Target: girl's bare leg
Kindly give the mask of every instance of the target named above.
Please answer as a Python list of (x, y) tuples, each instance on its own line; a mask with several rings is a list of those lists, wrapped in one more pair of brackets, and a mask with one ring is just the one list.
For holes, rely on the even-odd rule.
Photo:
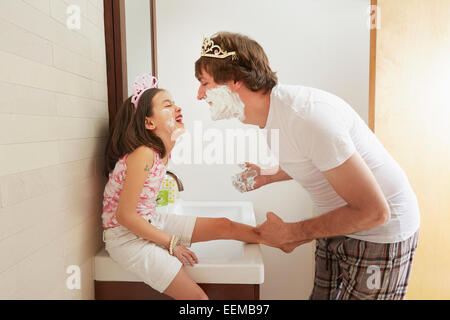
[(249, 243), (258, 243), (278, 248), (287, 253), (291, 252), (298, 246), (311, 241), (309, 240), (294, 242), (282, 245), (273, 245), (263, 240), (256, 232), (254, 227), (244, 224), (235, 222), (225, 218), (197, 218), (193, 233), (191, 240), (192, 243), (206, 241), (222, 239), (237, 240)]
[[(223, 239), (232, 239), (252, 243), (261, 243), (259, 235), (254, 231), (254, 227), (232, 221), (226, 218), (197, 218), (196, 221), (191, 239), (192, 243), (204, 241)], [(181, 268), (178, 274), (164, 292), (166, 294), (177, 300), (203, 300), (208, 298), (204, 291), (192, 280), (184, 270), (184, 268)]]
[(205, 241), (222, 239), (237, 240), (249, 243), (264, 243), (261, 238), (256, 232), (254, 227), (244, 224), (232, 221), (226, 218), (197, 218), (196, 221), (191, 240), (192, 243)]
[(208, 300), (208, 297), (199, 285), (192, 280), (184, 270), (184, 268), (181, 268), (177, 275), (164, 292), (167, 295), (177, 300)]
[[(270, 245), (264, 242), (252, 226), (232, 221), (226, 218), (197, 218), (194, 228), (191, 240), (192, 243), (204, 241), (223, 239), (237, 240), (250, 243), (260, 243)], [(208, 297), (199, 285), (193, 281), (184, 270), (182, 267), (178, 274), (164, 292), (166, 294), (177, 300), (207, 300)], [(305, 242), (290, 243), (283, 247), (278, 247), (286, 252), (290, 252), (298, 245)]]
[(302, 240), (304, 241), (293, 242), (281, 245), (279, 248), (286, 253), (290, 253), (291, 252), (297, 247), (301, 245), (313, 241), (311, 240)]

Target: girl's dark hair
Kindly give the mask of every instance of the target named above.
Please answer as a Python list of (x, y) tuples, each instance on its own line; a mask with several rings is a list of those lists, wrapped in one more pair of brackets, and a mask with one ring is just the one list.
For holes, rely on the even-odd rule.
[(145, 128), (145, 118), (153, 116), (153, 105), (152, 101), (156, 94), (164, 89), (152, 88), (145, 91), (139, 99), (137, 111), (131, 101), (132, 96), (126, 100), (116, 114), (108, 140), (105, 152), (105, 168), (104, 175), (109, 178), (109, 173), (113, 170), (118, 160), (126, 154), (133, 152), (137, 148), (144, 145), (153, 149), (163, 158), (167, 152), (163, 142), (160, 137), (156, 136), (152, 131)]

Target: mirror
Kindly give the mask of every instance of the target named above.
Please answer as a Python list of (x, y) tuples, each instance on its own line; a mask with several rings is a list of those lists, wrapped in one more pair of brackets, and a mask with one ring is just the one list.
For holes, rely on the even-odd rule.
[[(200, 0), (155, 0), (156, 16), (152, 29), (157, 37), (157, 58), (149, 54), (149, 0), (123, 0), (136, 3), (129, 8), (131, 24), (126, 33), (131, 49), (127, 50), (128, 82), (132, 82), (135, 75), (150, 71), (149, 60), (155, 61), (161, 83), (173, 96), (177, 104), (183, 108), (183, 122), (193, 138), (192, 155), (189, 163), (171, 164), (170, 169), (174, 169), (182, 180), (185, 188), (180, 197), (187, 200), (252, 201), (258, 224), (263, 222), (267, 211), (274, 210), (287, 221), (297, 221), (310, 218), (314, 215), (311, 200), (305, 190), (294, 181), (288, 181), (252, 192), (241, 194), (232, 187), (231, 177), (239, 171), (236, 165), (227, 165), (226, 150), (222, 150), (224, 163), (207, 163), (205, 155), (215, 137), (226, 137), (227, 130), (256, 130), (256, 126), (245, 126), (237, 120), (211, 121), (207, 103), (196, 100), (199, 83), (194, 75), (194, 63), (199, 58), (203, 36), (210, 36), (218, 31), (238, 32), (250, 36), (264, 48), (272, 68), (276, 72), (280, 83), (313, 87), (328, 91), (346, 100), (367, 124), (369, 109), (370, 18), (370, 0), (282, 0), (232, 0), (222, 1)], [(262, 299), (278, 299), (283, 296), (292, 299), (307, 299), (312, 287), (313, 257), (311, 244), (305, 244), (290, 257), (298, 257), (291, 263), (281, 265), (279, 255), (263, 250), (265, 264), (269, 265), (261, 292)], [(195, 140), (204, 146), (199, 155)], [(289, 282), (291, 286), (279, 286), (280, 281)], [(289, 275), (300, 275), (293, 280)]]
[(124, 0), (125, 18), (126, 59), (128, 86), (128, 95), (132, 95), (133, 91), (132, 84), (136, 77), (140, 76), (145, 72), (152, 72), (153, 75), (157, 76), (156, 65), (156, 55), (153, 54), (156, 44), (153, 37), (155, 29), (152, 25), (154, 20), (153, 15), (155, 2), (148, 0)]

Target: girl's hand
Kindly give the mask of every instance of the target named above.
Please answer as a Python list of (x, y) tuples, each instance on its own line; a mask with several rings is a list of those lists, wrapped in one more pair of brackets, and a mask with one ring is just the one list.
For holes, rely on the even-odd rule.
[(194, 263), (198, 263), (198, 259), (195, 254), (195, 253), (188, 249), (184, 246), (180, 244), (176, 245), (173, 249), (173, 255), (184, 265), (182, 266), (186, 266), (185, 258), (188, 261), (191, 266), (194, 266)]

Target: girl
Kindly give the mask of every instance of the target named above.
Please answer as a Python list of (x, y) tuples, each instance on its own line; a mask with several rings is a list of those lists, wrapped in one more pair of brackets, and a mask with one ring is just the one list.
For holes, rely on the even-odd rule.
[(106, 149), (106, 168), (109, 180), (105, 186), (102, 217), (105, 246), (112, 259), (136, 275), (153, 288), (175, 299), (208, 299), (207, 294), (184, 272), (185, 259), (193, 266), (198, 260), (195, 253), (186, 248), (195, 242), (219, 239), (233, 239), (251, 243), (261, 243), (259, 236), (251, 226), (234, 222), (226, 218), (200, 218), (167, 214), (158, 214), (155, 209), (157, 195), (166, 171), (168, 159), (175, 142), (173, 138), (176, 133), (184, 128), (181, 108), (176, 105), (167, 91), (158, 87), (156, 78), (145, 75), (140, 82), (135, 82), (136, 93), (125, 101), (118, 113)]

